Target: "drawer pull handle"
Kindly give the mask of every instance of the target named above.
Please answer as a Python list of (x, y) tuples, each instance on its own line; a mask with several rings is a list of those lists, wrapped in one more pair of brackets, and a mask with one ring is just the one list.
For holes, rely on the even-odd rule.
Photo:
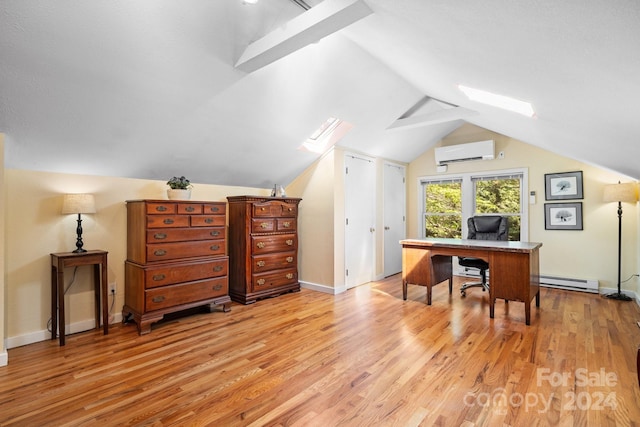
[(209, 247), (211, 248), (210, 249), (214, 251), (216, 251), (220, 249), (220, 245), (213, 245)]
[(211, 208), (212, 213), (213, 212), (217, 212), (219, 211), (219, 207), (215, 206)]
[(186, 212), (192, 212), (196, 209), (192, 206), (187, 206), (185, 209)]
[(292, 239), (288, 239), (287, 241), (286, 239), (286, 243), (288, 246), (292, 246), (293, 245), (293, 241)]
[(161, 240), (166, 238), (167, 236), (167, 234), (163, 233), (157, 233), (155, 234), (154, 235), (154, 239), (156, 239)]
[(218, 291), (222, 289), (222, 285), (218, 284), (217, 284), (213, 286), (213, 290)]
[(205, 223), (210, 224), (214, 222), (215, 221), (211, 218), (206, 218), (205, 221)]
[(289, 207), (288, 210), (290, 212), (294, 211), (293, 210), (293, 208)]
[(174, 220), (172, 218), (168, 218), (163, 221), (165, 225), (166, 224), (173, 224), (174, 222)]
[(286, 258), (286, 260), (288, 263), (292, 263), (293, 261), (293, 257), (290, 256)]
[(263, 207), (262, 206), (260, 210), (262, 211), (265, 211), (265, 208)]
[(264, 222), (260, 224), (260, 227), (263, 229), (265, 229), (269, 227), (269, 223), (265, 222)]
[(156, 211), (163, 212), (167, 211), (167, 207), (163, 205), (156, 207)]
[(262, 286), (263, 285), (265, 284), (265, 279), (258, 279), (257, 282), (257, 284)]
[(161, 281), (165, 279), (167, 277), (163, 274), (159, 274), (157, 275), (153, 275), (152, 279), (155, 281)]
[(155, 303), (160, 303), (164, 301), (165, 299), (165, 297), (161, 295), (162, 296), (157, 296), (152, 298), (152, 301)]
[(223, 266), (219, 265), (217, 265), (212, 269), (216, 272), (219, 272), (223, 270)]
[(293, 274), (292, 273), (288, 273), (287, 275), (286, 273), (286, 278), (290, 280), (291, 279), (293, 278)]
[(216, 237), (220, 235), (220, 231), (216, 230), (215, 231), (211, 231), (210, 234), (211, 236)]
[(157, 256), (162, 256), (166, 255), (167, 252), (164, 250), (161, 249), (154, 251), (154, 254)]
[(289, 228), (291, 227), (291, 223), (287, 221), (283, 223), (283, 227), (285, 228)]
[(265, 261), (259, 261), (256, 263), (258, 267), (264, 267), (266, 265)]
[(259, 242), (255, 245), (260, 249), (262, 249), (267, 245), (263, 242)]

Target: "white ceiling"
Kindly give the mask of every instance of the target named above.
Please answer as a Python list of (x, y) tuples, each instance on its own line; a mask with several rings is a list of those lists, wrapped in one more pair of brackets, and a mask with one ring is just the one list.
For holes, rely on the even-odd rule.
[[(459, 120), (397, 130), (387, 130), (397, 119), (441, 111), (443, 102), (478, 112), (465, 117), (467, 122), (579, 160), (640, 179), (640, 108), (640, 3), (636, 0), (456, 0), (363, 0), (373, 13), (337, 32), (248, 74), (234, 66), (249, 45), (306, 12), (289, 0), (263, 0), (253, 7), (239, 0), (1, 0), (0, 5), (0, 131), (6, 135), (6, 163), (8, 168), (165, 180), (174, 175), (187, 175), (193, 182), (270, 188), (275, 183), (288, 183), (319, 156), (297, 148), (329, 116), (338, 116), (354, 126), (338, 144), (353, 150), (408, 163), (463, 123)], [(459, 83), (532, 102), (537, 113), (534, 119), (471, 102), (456, 88)], [(315, 8), (321, 1), (307, 1)]]

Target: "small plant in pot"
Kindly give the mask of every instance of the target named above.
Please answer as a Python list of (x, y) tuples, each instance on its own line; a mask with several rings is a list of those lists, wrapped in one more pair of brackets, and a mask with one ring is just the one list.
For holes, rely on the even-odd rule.
[(191, 196), (191, 188), (193, 187), (188, 179), (183, 176), (179, 177), (174, 176), (166, 183), (171, 187), (167, 191), (168, 198), (172, 200), (189, 200)]

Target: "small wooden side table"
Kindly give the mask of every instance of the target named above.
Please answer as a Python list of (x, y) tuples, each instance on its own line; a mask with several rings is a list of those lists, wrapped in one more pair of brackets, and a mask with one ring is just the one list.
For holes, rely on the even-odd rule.
[(104, 330), (104, 335), (108, 334), (108, 289), (107, 266), (107, 251), (99, 250), (89, 250), (89, 251), (78, 253), (71, 252), (57, 253), (51, 253), (51, 288), (52, 340), (56, 340), (56, 336), (59, 326), (59, 339), (61, 347), (65, 345), (65, 326), (64, 281), (64, 268), (70, 267), (90, 265), (94, 265), (95, 303), (95, 309), (96, 329), (100, 330), (100, 302), (102, 299), (102, 322)]

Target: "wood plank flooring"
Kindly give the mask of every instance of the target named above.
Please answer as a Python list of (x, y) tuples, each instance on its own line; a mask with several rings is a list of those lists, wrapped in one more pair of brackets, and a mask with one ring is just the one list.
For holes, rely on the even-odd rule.
[[(451, 297), (445, 284), (434, 287), (433, 306), (425, 306), (426, 289), (410, 285), (408, 301), (403, 301), (399, 274), (334, 296), (305, 290), (245, 306), (233, 303), (231, 312), (195, 313), (154, 324), (151, 334), (138, 336), (135, 325), (113, 325), (107, 337), (94, 330), (68, 336), (66, 347), (59, 347), (57, 341), (47, 341), (9, 350), (9, 365), (0, 369), (0, 426), (152, 425), (157, 426), (499, 426), (640, 426), (640, 391), (636, 374), (636, 352), (640, 339), (640, 309), (635, 302), (612, 301), (593, 294), (543, 289), (540, 309), (533, 304), (531, 326), (525, 326), (523, 303), (497, 301), (495, 319), (489, 319), (488, 295), (476, 287), (463, 299), (456, 290)], [(456, 278), (455, 290), (462, 281)]]

